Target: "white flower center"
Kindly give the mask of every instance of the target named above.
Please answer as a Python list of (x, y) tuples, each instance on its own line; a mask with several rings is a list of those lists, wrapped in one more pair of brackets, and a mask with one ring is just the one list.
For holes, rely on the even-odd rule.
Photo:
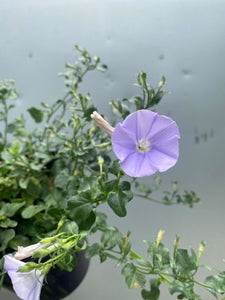
[(150, 150), (151, 144), (149, 140), (142, 139), (138, 141), (137, 146), (137, 150), (142, 153), (148, 152)]

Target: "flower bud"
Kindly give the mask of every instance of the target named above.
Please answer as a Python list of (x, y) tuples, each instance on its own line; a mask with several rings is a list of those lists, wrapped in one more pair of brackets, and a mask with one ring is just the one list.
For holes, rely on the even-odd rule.
[(163, 237), (165, 231), (161, 230), (160, 230), (157, 237), (157, 243), (156, 241), (157, 247), (159, 245)]
[(35, 251), (44, 247), (44, 246), (40, 244), (42, 243), (37, 243), (26, 247), (18, 246), (18, 250), (15, 254), (15, 256), (14, 254), (15, 259), (20, 260), (22, 260), (31, 256), (34, 252)]
[(100, 128), (109, 135), (111, 136), (113, 131), (114, 131), (114, 129), (100, 114), (95, 111), (91, 114), (91, 117)]

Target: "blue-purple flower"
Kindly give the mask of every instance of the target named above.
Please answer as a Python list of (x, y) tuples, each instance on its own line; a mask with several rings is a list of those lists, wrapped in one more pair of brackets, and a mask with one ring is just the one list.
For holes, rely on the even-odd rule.
[(127, 175), (134, 177), (140, 177), (149, 176), (158, 171), (163, 172), (175, 165), (178, 159), (179, 153), (179, 147), (178, 140), (180, 137), (178, 126), (171, 118), (161, 115), (149, 110), (139, 110), (129, 115), (122, 124), (120, 123), (116, 126), (111, 136), (112, 144), (114, 152), (119, 159), (121, 167)]
[(23, 300), (39, 300), (43, 281), (44, 277), (39, 270), (33, 270), (29, 272), (18, 272), (18, 268), (25, 265), (25, 263), (15, 258), (10, 254), (4, 256), (4, 267), (12, 281), (13, 287), (18, 297)]

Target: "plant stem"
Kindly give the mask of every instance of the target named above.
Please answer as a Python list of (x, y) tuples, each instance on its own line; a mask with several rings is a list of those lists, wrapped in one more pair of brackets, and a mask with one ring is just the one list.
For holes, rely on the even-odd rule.
[(4, 136), (3, 140), (4, 148), (7, 144), (7, 138), (8, 122), (8, 110), (5, 99), (3, 102), (3, 105), (5, 113), (4, 124), (5, 122), (4, 126), (5, 124), (4, 132)]
[(161, 201), (153, 198), (149, 197), (148, 196), (137, 193), (134, 193), (134, 196), (143, 198), (155, 203), (162, 204), (163, 204), (165, 203)]

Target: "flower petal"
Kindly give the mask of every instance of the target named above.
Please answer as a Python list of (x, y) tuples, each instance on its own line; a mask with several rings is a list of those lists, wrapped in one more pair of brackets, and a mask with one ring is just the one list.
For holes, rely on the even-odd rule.
[(134, 177), (141, 177), (153, 175), (158, 170), (151, 162), (151, 161), (148, 156), (144, 153), (135, 152), (127, 156), (127, 158), (120, 163), (122, 168), (127, 175)]
[(138, 141), (142, 139), (146, 139), (148, 137), (149, 133), (152, 129), (153, 123), (154, 125), (155, 120), (157, 120), (158, 114), (152, 111), (148, 110), (140, 110), (136, 112), (137, 122), (137, 135)]
[(170, 138), (175, 136), (180, 139), (180, 135), (178, 127), (176, 123), (170, 118), (166, 116), (161, 115), (158, 115), (153, 124), (150, 132), (149, 133), (148, 138), (152, 141), (150, 142), (159, 141), (160, 138), (162, 142), (163, 141), (166, 139), (170, 139)]
[(131, 135), (125, 130), (124, 130), (123, 126), (119, 123), (115, 128), (112, 134), (111, 140), (112, 140), (113, 151), (114, 151), (116, 155), (121, 161), (125, 159), (127, 156), (136, 151), (136, 141), (135, 141), (133, 136), (129, 136)]
[(5, 255), (4, 258), (4, 267), (12, 281), (13, 287), (18, 297), (23, 300), (39, 300), (42, 286), (42, 284), (44, 277), (39, 270), (33, 270), (29, 272), (17, 272), (18, 268), (25, 265), (25, 263), (16, 259), (11, 255)]
[(147, 110), (142, 109), (144, 110), (139, 110), (133, 113), (132, 113), (126, 118), (122, 124), (123, 129), (127, 131), (129, 134), (134, 136), (137, 142), (141, 139), (147, 138), (146, 137), (151, 129), (156, 117), (157, 117), (157, 113)]
[[(163, 172), (167, 170), (176, 163), (179, 155), (179, 149), (178, 140), (180, 137), (178, 126), (173, 120), (165, 116), (161, 116), (154, 112), (147, 110), (140, 110), (133, 113), (126, 118), (123, 123), (117, 125), (112, 135), (112, 143), (113, 149), (116, 155), (120, 160), (121, 167), (128, 176), (139, 177), (148, 176), (153, 174), (157, 171)], [(138, 146), (143, 146), (143, 149)], [(150, 147), (147, 146), (149, 142)]]
[(163, 144), (154, 145), (153, 147), (147, 154), (152, 163), (152, 165), (156, 167), (161, 172), (167, 171), (170, 168), (175, 165), (178, 159), (179, 154), (179, 150), (178, 139), (174, 138)]

